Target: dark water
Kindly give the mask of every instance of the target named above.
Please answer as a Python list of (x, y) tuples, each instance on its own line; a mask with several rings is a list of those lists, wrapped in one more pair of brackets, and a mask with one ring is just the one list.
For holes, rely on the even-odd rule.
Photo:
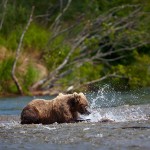
[[(21, 150), (25, 149), (40, 150), (46, 149), (55, 150), (74, 150), (78, 149), (87, 150), (95, 150), (99, 149), (110, 150), (142, 150), (150, 150), (150, 89), (144, 89), (136, 91), (124, 92), (116, 92), (111, 90), (106, 86), (94, 93), (88, 93), (87, 95), (91, 104), (92, 114), (88, 116), (81, 116), (86, 119), (90, 119), (90, 122), (83, 122), (67, 124), (62, 124), (40, 125), (42, 124), (34, 125), (20, 125), (20, 118), (19, 116), (22, 109), (33, 97), (2, 98), (0, 100), (0, 150), (9, 150), (7, 149), (16, 150)], [(105, 122), (101, 122), (107, 119), (111, 121)], [(44, 98), (48, 99), (51, 97), (46, 97)]]

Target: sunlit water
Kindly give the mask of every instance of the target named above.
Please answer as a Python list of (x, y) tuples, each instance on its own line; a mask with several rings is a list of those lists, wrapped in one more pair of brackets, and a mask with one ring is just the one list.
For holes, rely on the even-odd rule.
[[(144, 89), (136, 91), (121, 92), (117, 92), (112, 89), (107, 85), (105, 85), (96, 92), (86, 93), (87, 96), (90, 102), (91, 110), (92, 113), (88, 116), (81, 116), (83, 119), (88, 120), (83, 122), (67, 124), (68, 123), (60, 124), (55, 123), (50, 125), (33, 124), (29, 125), (20, 125), (20, 115), (21, 111), (26, 104), (34, 98), (39, 98), (37, 97), (28, 97), (6, 98), (1, 98), (0, 101), (0, 150), (14, 149), (33, 149), (40, 150), (44, 149), (59, 150), (70, 150), (80, 149), (84, 150), (101, 149), (111, 149), (118, 150), (122, 149), (149, 150), (150, 148), (150, 89)], [(50, 99), (54, 97), (44, 97), (46, 99)]]
[[(147, 114), (142, 109), (139, 105), (144, 104), (149, 104), (150, 102), (150, 92), (148, 89), (143, 90), (131, 91), (121, 92), (117, 92), (112, 89), (111, 90), (109, 85), (105, 85), (105, 86), (98, 90), (98, 92), (95, 92), (88, 94), (89, 100), (90, 98), (91, 105), (90, 105), (92, 113), (88, 116), (81, 116), (84, 118), (90, 120), (90, 122), (97, 122), (109, 119), (107, 120), (118, 122), (132, 121), (141, 120), (147, 120)], [(122, 106), (123, 107), (118, 107), (118, 106)], [(133, 106), (134, 105), (136, 105), (136, 107)], [(131, 108), (130, 105), (132, 105), (132, 106)]]

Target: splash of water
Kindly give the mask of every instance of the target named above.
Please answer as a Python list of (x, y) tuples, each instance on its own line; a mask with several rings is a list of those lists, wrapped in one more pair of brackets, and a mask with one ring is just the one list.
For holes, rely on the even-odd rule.
[(96, 105), (97, 101), (101, 100), (102, 102), (105, 98), (105, 94), (104, 96), (105, 90), (108, 86), (107, 84), (106, 86), (105, 86), (101, 89), (99, 89), (97, 93), (95, 98), (92, 98), (91, 109), (92, 107), (92, 109), (96, 107)]
[[(146, 114), (141, 109), (140, 107), (134, 107), (127, 105), (125, 105), (124, 98), (126, 97), (121, 97), (122, 92), (117, 92), (112, 89), (109, 85), (104, 85), (106, 86), (101, 87), (98, 91), (89, 95), (91, 103), (91, 114), (88, 116), (84, 116), (84, 119), (87, 119), (91, 121), (89, 122), (101, 122), (102, 120), (106, 120), (118, 122), (132, 121), (141, 120), (147, 120)], [(131, 95), (130, 97), (138, 99), (138, 96), (136, 95)], [(113, 107), (114, 106), (116, 107)]]
[(98, 91), (97, 92), (93, 92), (89, 94), (87, 94), (89, 98), (91, 103), (91, 107), (92, 109), (95, 108), (109, 107), (123, 105), (124, 103), (124, 102), (121, 96), (122, 93), (121, 92), (117, 92), (109, 85), (105, 85), (101, 87), (100, 87)]
[(92, 109), (92, 113), (88, 116), (85, 117), (86, 120), (90, 120), (90, 122), (101, 122), (106, 121), (111, 122), (109, 121), (118, 122), (134, 121), (143, 120), (148, 120), (148, 117), (141, 108), (137, 106), (118, 106), (120, 107), (110, 108), (104, 108), (96, 109)]

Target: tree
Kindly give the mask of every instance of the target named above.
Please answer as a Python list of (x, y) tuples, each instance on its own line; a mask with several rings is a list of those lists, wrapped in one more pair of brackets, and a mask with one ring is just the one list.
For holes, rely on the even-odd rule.
[[(113, 62), (119, 61), (119, 60), (123, 62), (124, 58), (132, 55), (133, 51), (140, 47), (149, 43), (149, 38), (148, 34), (143, 34), (140, 28), (140, 22), (142, 18), (146, 16), (142, 9), (140, 5), (131, 5), (127, 4), (125, 5), (117, 6), (91, 20), (85, 21), (80, 23), (83, 27), (76, 37), (70, 42), (70, 50), (62, 62), (45, 78), (41, 80), (34, 84), (32, 88), (33, 90), (43, 88), (52, 88), (56, 81), (69, 73), (69, 71), (65, 70), (66, 66), (82, 66), (85, 62), (100, 63), (104, 64), (109, 68)], [(87, 84), (98, 82), (109, 77), (122, 77), (118, 75), (114, 74), (105, 74), (101, 79), (97, 79), (94, 81), (87, 82)], [(50, 39), (50, 41), (54, 40), (58, 36), (64, 32), (68, 31), (71, 28), (60, 31), (58, 29), (54, 37)], [(78, 56), (74, 56), (74, 59), (70, 60), (70, 58), (78, 48), (80, 52)], [(57, 28), (61, 29), (61, 24), (57, 24)], [(71, 0), (67, 2), (70, 4)]]
[(13, 65), (12, 70), (11, 74), (12, 72), (12, 78), (17, 88), (19, 93), (22, 95), (23, 95), (23, 91), (21, 86), (16, 76), (15, 72), (17, 63), (20, 53), (23, 40), (25, 34), (29, 27), (32, 20), (33, 13), (34, 11), (34, 7), (32, 7), (31, 13), (27, 24), (24, 30), (23, 31), (21, 36), (20, 39), (17, 50), (16, 51), (16, 55)]

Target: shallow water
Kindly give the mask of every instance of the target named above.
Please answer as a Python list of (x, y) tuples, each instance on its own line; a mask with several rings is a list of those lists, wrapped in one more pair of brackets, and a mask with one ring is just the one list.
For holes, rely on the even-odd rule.
[[(150, 149), (150, 115), (150, 105), (140, 105), (136, 106), (124, 106), (113, 108), (109, 108), (109, 112), (112, 114), (107, 118), (108, 108), (98, 110), (94, 110), (98, 112), (103, 116), (103, 114), (106, 118), (113, 119), (118, 118), (113, 122), (101, 122), (99, 117), (99, 121), (87, 122), (72, 123), (68, 124), (66, 123), (62, 124), (42, 125), (41, 124), (35, 125), (34, 124), (28, 125), (21, 125), (20, 123), (19, 116), (1, 115), (0, 120), (0, 141), (1, 149), (35, 149), (39, 150), (44, 149), (65, 149), (63, 150), (70, 149), (77, 149), (90, 150), (103, 149), (107, 150), (112, 149), (116, 150), (125, 149), (134, 149), (132, 150), (142, 149), (146, 150)], [(132, 112), (134, 113), (135, 111), (139, 113), (134, 114), (135, 118), (130, 116)], [(125, 114), (121, 113), (125, 111)], [(110, 117), (113, 116), (113, 118)]]
[[(9, 149), (13, 150), (33, 149), (40, 150), (44, 149), (59, 150), (73, 150), (77, 149), (88, 150), (95, 150), (99, 149), (110, 150), (124, 150), (128, 149), (137, 150), (150, 150), (150, 94), (149, 89), (143, 91), (141, 90), (137, 92), (121, 92), (108, 91), (107, 87), (104, 87), (96, 93), (89, 93), (87, 94), (89, 101), (90, 99), (92, 113), (88, 116), (81, 116), (85, 119), (90, 119), (90, 121), (75, 123), (66, 124), (68, 123), (61, 124), (41, 125), (42, 124), (34, 125), (35, 124), (27, 125), (20, 125), (20, 113), (22, 109), (33, 97), (22, 97), (7, 99), (9, 98), (0, 99), (0, 150), (5, 150)], [(45, 97), (48, 99), (50, 97)]]

